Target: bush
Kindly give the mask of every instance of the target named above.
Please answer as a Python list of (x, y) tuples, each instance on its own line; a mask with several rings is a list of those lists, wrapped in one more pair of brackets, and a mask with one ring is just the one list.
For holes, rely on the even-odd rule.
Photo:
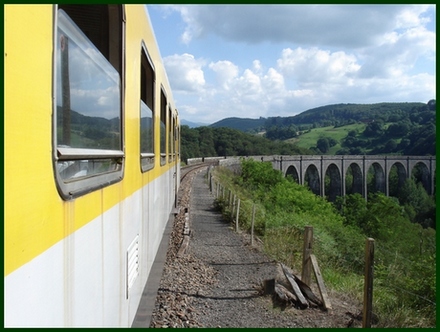
[[(351, 282), (363, 279), (364, 269), (364, 251), (366, 237), (375, 238), (375, 250), (374, 309), (379, 318), (378, 327), (431, 327), (436, 325), (436, 231), (430, 227), (425, 229), (419, 224), (411, 222), (407, 216), (406, 211), (395, 198), (387, 197), (380, 193), (369, 196), (367, 201), (359, 194), (349, 195), (336, 201), (334, 205), (314, 194), (307, 188), (284, 178), (281, 172), (273, 169), (270, 163), (256, 162), (252, 160), (242, 160), (242, 174), (238, 175), (230, 173), (223, 179), (234, 186), (243, 198), (240, 215), (240, 226), (249, 230), (253, 204), (257, 206), (255, 230), (264, 237), (264, 246), (267, 253), (273, 258), (299, 270), (302, 266), (303, 234), (305, 226), (312, 226), (314, 234), (313, 252), (318, 259), (323, 275), (338, 276), (331, 279), (339, 285), (328, 284), (347, 293), (362, 292), (357, 282)], [(340, 279), (345, 275), (349, 281), (348, 284), (356, 288), (344, 289), (346, 283)], [(362, 294), (357, 293), (357, 298), (362, 298)]]

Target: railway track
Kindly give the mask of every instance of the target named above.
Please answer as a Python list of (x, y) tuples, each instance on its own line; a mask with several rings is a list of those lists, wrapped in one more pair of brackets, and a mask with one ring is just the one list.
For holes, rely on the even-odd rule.
[(195, 171), (212, 166), (216, 165), (219, 163), (216, 161), (212, 161), (214, 162), (208, 162), (200, 163), (192, 165), (181, 167), (180, 171), (181, 173), (181, 182), (184, 180), (187, 175)]

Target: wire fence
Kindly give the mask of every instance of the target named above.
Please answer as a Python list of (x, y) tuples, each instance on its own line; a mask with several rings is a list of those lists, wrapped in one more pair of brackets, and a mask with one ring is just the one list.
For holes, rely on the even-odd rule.
[[(216, 200), (216, 203), (223, 212), (224, 216), (230, 220), (235, 226), (236, 231), (244, 230), (251, 233), (251, 244), (253, 244), (254, 238), (258, 239), (264, 246), (266, 252), (277, 260), (291, 267), (299, 267), (302, 259), (302, 246), (304, 234), (304, 228), (293, 225), (290, 223), (283, 230), (282, 238), (283, 242), (277, 241), (276, 250), (271, 250), (265, 241), (275, 236), (279, 236), (279, 230), (273, 229), (267, 226), (266, 217), (266, 211), (249, 197), (247, 197), (233, 186), (229, 184), (223, 184), (221, 180), (213, 175), (213, 167), (208, 168), (208, 178), (210, 189)], [(409, 289), (402, 288), (402, 285), (392, 285), (393, 279), (389, 278), (380, 282), (381, 286), (385, 285), (395, 293), (409, 295), (428, 305), (436, 306), (436, 302)], [(396, 255), (395, 259), (405, 261), (411, 264), (412, 261), (405, 257), (380, 246), (376, 246), (376, 250), (379, 255), (385, 254), (391, 256)], [(348, 260), (343, 257), (337, 259), (344, 261), (347, 266), (354, 265), (365, 264), (365, 257), (359, 254), (358, 261)], [(314, 240), (319, 243), (319, 235)]]

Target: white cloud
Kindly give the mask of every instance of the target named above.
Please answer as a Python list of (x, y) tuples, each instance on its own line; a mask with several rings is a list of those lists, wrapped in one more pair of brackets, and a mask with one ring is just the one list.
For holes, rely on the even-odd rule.
[(272, 92), (276, 94), (276, 93), (282, 91), (282, 93), (285, 89), (284, 79), (283, 75), (278, 72), (274, 69), (270, 67), (267, 73), (267, 74), (263, 76), (263, 81), (262, 79), (263, 86), (266, 92)]
[(304, 49), (300, 47), (294, 50), (288, 48), (283, 50), (280, 58), (277, 62), (279, 68), (282, 73), (288, 77), (294, 78), (298, 85), (302, 87), (317, 84), (346, 81), (355, 75), (360, 68), (355, 56), (346, 54), (343, 52), (333, 52), (322, 50), (316, 48)]
[[(309, 49), (298, 48), (294, 50), (286, 49), (282, 51), (281, 57), (278, 61), (278, 69), (270, 67), (266, 72), (259, 60), (254, 60), (251, 67), (245, 69), (240, 72), (237, 66), (230, 61), (221, 61), (209, 64), (209, 68), (216, 73), (219, 84), (215, 90), (211, 92), (211, 107), (216, 109), (216, 114), (221, 113), (224, 117), (233, 116), (245, 112), (246, 116), (256, 115), (271, 116), (277, 114), (291, 115), (307, 109), (306, 105), (310, 104), (311, 100), (327, 99), (331, 100), (336, 92), (335, 86), (346, 85), (353, 85), (353, 77), (360, 68), (354, 56), (339, 52), (333, 53), (315, 48)], [(286, 81), (292, 82), (290, 90), (286, 86)], [(205, 91), (207, 95), (203, 98), (208, 102), (208, 91)], [(203, 109), (203, 103), (198, 106)]]
[[(428, 58), (434, 63), (436, 49), (435, 44), (435, 33), (427, 30), (423, 27), (415, 27), (406, 30), (400, 33), (394, 31), (385, 35), (383, 39), (379, 45), (368, 48), (359, 53), (359, 57), (365, 60), (360, 75), (365, 78), (372, 77), (396, 77), (412, 69), (419, 59)], [(434, 67), (431, 71), (434, 72)]]
[[(180, 14), (185, 25), (180, 35), (186, 44), (187, 53), (165, 57), (165, 64), (182, 118), (186, 115), (211, 123), (226, 117), (290, 116), (317, 106), (335, 103), (362, 103), (414, 101), (427, 101), (435, 97), (435, 80), (436, 34), (429, 16), (435, 18), (435, 6), (415, 5), (287, 5), (225, 5), (203, 6), (190, 5), (166, 7)], [(191, 94), (197, 97), (192, 100), (188, 99)], [(423, 64), (423, 71), (417, 68)]]
[(223, 89), (228, 90), (229, 90), (231, 82), (237, 77), (238, 73), (238, 67), (231, 62), (229, 61), (219, 61), (217, 62), (209, 64), (209, 68), (215, 72), (217, 80), (219, 84)]
[(192, 93), (204, 91), (203, 90), (205, 83), (204, 73), (202, 68), (205, 64), (205, 61), (200, 59), (195, 59), (193, 55), (185, 53), (181, 55), (174, 55), (166, 57), (163, 60), (172, 89), (176, 91), (180, 91)]
[(261, 72), (263, 69), (263, 67), (260, 61), (259, 60), (255, 60), (252, 62), (253, 66), (253, 70), (257, 73), (261, 73)]
[(236, 83), (235, 90), (237, 94), (245, 100), (250, 99), (254, 99), (259, 96), (262, 92), (261, 80), (259, 76), (250, 69), (245, 69), (245, 70), (242, 76), (237, 79)]
[[(213, 71), (218, 84), (207, 81), (198, 95), (196, 107), (182, 97), (183, 90), (177, 91), (179, 109), (184, 119), (186, 115), (193, 118), (197, 117), (198, 121), (211, 123), (227, 117), (291, 116), (311, 108), (332, 103), (372, 103), (386, 101), (427, 101), (435, 95), (435, 77), (429, 74), (409, 75), (399, 71), (392, 75), (366, 78), (360, 75), (362, 67), (355, 56), (339, 52), (332, 52), (315, 48), (305, 49), (283, 49), (277, 63), (279, 68), (270, 68), (265, 71), (258, 60), (253, 61), (249, 68), (242, 70), (230, 61), (220, 61), (210, 64), (204, 68)], [(203, 61), (192, 57), (191, 63), (200, 63)], [(187, 73), (180, 71), (181, 77), (188, 77)], [(201, 72), (201, 76), (209, 77), (208, 73)], [(180, 67), (191, 69), (191, 65)], [(203, 70), (201, 65), (198, 70)]]
[(179, 12), (185, 24), (185, 29), (182, 35), (182, 39), (185, 43), (189, 43), (194, 39), (203, 38), (209, 35), (217, 35), (224, 39), (250, 43), (285, 41), (310, 45), (319, 44), (324, 46), (353, 47), (365, 47), (372, 44), (379, 38), (389, 31), (398, 28), (407, 28), (423, 25), (429, 21), (421, 15), (430, 7), (422, 5), (294, 5), (190, 5), (188, 6), (171, 6), (173, 10)]
[(429, 18), (422, 16), (430, 7), (426, 5), (416, 5), (418, 6), (405, 7), (396, 15), (395, 22), (395, 28), (399, 29), (400, 28), (411, 28), (427, 24), (429, 22), (430, 22)]

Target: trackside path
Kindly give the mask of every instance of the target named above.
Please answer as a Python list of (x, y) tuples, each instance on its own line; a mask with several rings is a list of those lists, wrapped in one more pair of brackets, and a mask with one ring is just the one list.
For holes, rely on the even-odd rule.
[(229, 223), (224, 220), (221, 214), (214, 209), (214, 198), (209, 191), (207, 180), (205, 179), (206, 171), (201, 171), (192, 180), (188, 217), (191, 232), (189, 244), (183, 256), (172, 258), (172, 262), (167, 261), (156, 302), (156, 312), (150, 326), (161, 327), (197, 327), (347, 327), (352, 319), (345, 312), (356, 310), (341, 300), (341, 306), (332, 303), (334, 310), (326, 312), (314, 307), (302, 310), (291, 307), (282, 308), (274, 304), (270, 295), (262, 295), (263, 282), (265, 279), (278, 278), (280, 273), (278, 264), (250, 245), (250, 239), (248, 235), (235, 232)]

